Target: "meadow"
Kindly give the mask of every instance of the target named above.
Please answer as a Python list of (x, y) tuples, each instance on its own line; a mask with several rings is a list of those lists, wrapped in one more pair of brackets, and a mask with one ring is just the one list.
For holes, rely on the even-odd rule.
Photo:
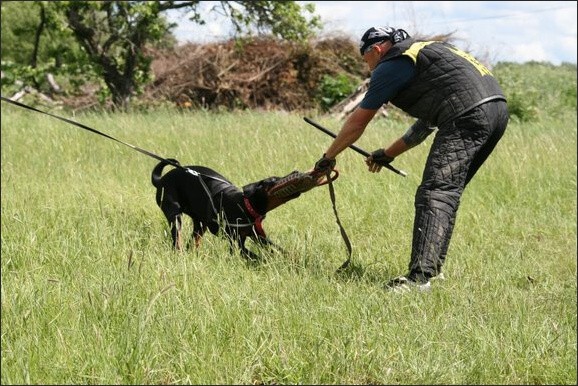
[[(334, 183), (338, 214), (353, 246), (353, 268), (340, 275), (335, 271), (348, 256), (333, 213), (327, 187), (318, 187), (268, 214), (263, 224), (268, 236), (286, 249), (286, 254), (263, 251), (263, 263), (247, 263), (237, 254), (230, 254), (227, 241), (207, 233), (200, 248), (180, 253), (171, 251), (167, 223), (156, 204), (149, 174), (157, 161), (120, 144), (52, 118), (2, 103), (1, 158), (1, 268), (2, 384), (577, 384), (576, 111), (529, 122), (512, 120), (500, 144), (465, 191), (444, 272), (446, 280), (434, 282), (431, 292), (392, 293), (383, 288), (388, 279), (406, 272), (411, 246), (414, 195), (432, 138), (395, 160), (393, 165), (409, 174), (405, 178), (383, 169), (378, 175), (367, 172), (362, 156), (348, 149), (338, 157), (339, 178)], [(302, 121), (302, 114), (274, 112), (180, 112), (161, 110), (149, 113), (85, 113), (72, 119), (164, 157), (177, 158), (183, 164), (198, 164), (213, 167), (239, 186), (262, 178), (311, 168), (332, 139)], [(405, 132), (409, 120), (374, 119), (357, 145), (371, 152)], [(341, 123), (328, 117), (311, 115), (312, 119), (337, 132)]]

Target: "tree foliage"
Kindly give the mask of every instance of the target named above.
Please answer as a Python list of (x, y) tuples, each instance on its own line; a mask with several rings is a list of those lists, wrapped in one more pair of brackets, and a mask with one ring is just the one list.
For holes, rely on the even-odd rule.
[(73, 1), (55, 5), (60, 8), (75, 37), (91, 61), (102, 74), (103, 79), (112, 96), (114, 105), (120, 107), (127, 107), (131, 97), (138, 92), (138, 87), (148, 81), (150, 77), (150, 60), (144, 51), (145, 45), (149, 42), (160, 40), (166, 32), (168, 28), (166, 21), (160, 17), (161, 7), (158, 2), (145, 3), (141, 2), (79, 2)]
[[(90, 1), (64, 1), (60, 2), (38, 2), (28, 3), (27, 7), (36, 6), (37, 12), (29, 19), (18, 7), (1, 5), (3, 21), (6, 12), (15, 23), (9, 26), (2, 22), (2, 68), (29, 65), (35, 57), (41, 63), (56, 62), (59, 56), (66, 52), (81, 53), (66, 59), (77, 64), (90, 64), (90, 69), (85, 68), (84, 75), (99, 74), (115, 106), (121, 108), (128, 107), (133, 96), (138, 94), (151, 79), (150, 65), (151, 61), (146, 49), (150, 45), (175, 44), (171, 31), (176, 25), (168, 23), (164, 15), (169, 9), (181, 9), (188, 12), (192, 21), (204, 25), (206, 15), (201, 15), (200, 1), (108, 1), (104, 2)], [(208, 12), (219, 12), (230, 18), (237, 36), (267, 34), (292, 40), (307, 40), (320, 25), (318, 17), (314, 15), (314, 6), (310, 4), (302, 6), (293, 1), (280, 2), (274, 1), (221, 1)], [(69, 46), (58, 49), (58, 39), (47, 38), (59, 33), (69, 39), (60, 41)], [(18, 49), (17, 42), (22, 37), (26, 37), (30, 51)], [(40, 49), (41, 55), (34, 55), (34, 49)], [(69, 44), (72, 35), (77, 44)], [(55, 50), (48, 50), (49, 45), (55, 45)], [(3, 86), (8, 81), (3, 79)]]
[(77, 43), (71, 31), (59, 21), (60, 17), (53, 7), (49, 6), (44, 2), (1, 2), (2, 19), (1, 28), (2, 90), (11, 92), (18, 91), (18, 87), (29, 85), (37, 89), (48, 93), (52, 92), (46, 80), (46, 74), (65, 74), (69, 84), (81, 81), (80, 76), (85, 77), (86, 73), (87, 59)]

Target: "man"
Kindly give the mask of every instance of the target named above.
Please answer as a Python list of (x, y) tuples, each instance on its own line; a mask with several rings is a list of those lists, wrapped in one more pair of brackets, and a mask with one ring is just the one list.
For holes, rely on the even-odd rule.
[(447, 43), (436, 41), (419, 41), (410, 37), (406, 31), (389, 27), (372, 27), (365, 32), (360, 43), (360, 53), (372, 72), (368, 90), (363, 100), (346, 121), (337, 136), (314, 167), (313, 174), (320, 176), (334, 169), (336, 156), (359, 138), (379, 108), (389, 102), (417, 119), (404, 135), (385, 148), (376, 149), (365, 161), (371, 173), (378, 172), (402, 153), (422, 142), (438, 127), (424, 169), (421, 183), (415, 195), (415, 211), (411, 257), (407, 274), (390, 280), (385, 287), (397, 290), (414, 288), (425, 290), (430, 289), (430, 279), (440, 275), (445, 261), (461, 196), (466, 186), (490, 154), (502, 136), (509, 120), (505, 96), (489, 70), (471, 56)]

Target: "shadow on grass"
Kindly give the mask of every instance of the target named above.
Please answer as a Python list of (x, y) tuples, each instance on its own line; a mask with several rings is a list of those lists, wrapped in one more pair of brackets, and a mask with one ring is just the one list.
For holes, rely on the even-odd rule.
[(361, 282), (374, 285), (382, 286), (392, 277), (392, 273), (387, 269), (386, 270), (380, 269), (374, 264), (364, 265), (358, 262), (350, 261), (348, 265), (344, 264), (335, 271), (335, 277), (339, 280), (347, 282)]
[[(306, 271), (313, 275), (323, 276), (327, 276), (328, 272), (327, 261), (318, 260), (316, 255), (307, 254), (289, 253), (285, 251), (273, 250), (261, 250), (260, 258), (255, 260), (245, 259), (245, 266), (249, 269), (255, 270), (270, 269), (277, 269), (290, 272), (298, 273)], [(382, 287), (395, 275), (388, 268), (376, 263), (363, 264), (355, 259), (351, 259), (338, 266), (331, 268), (329, 272), (339, 281), (352, 283), (356, 282), (366, 284)], [(395, 276), (400, 276), (397, 271)]]

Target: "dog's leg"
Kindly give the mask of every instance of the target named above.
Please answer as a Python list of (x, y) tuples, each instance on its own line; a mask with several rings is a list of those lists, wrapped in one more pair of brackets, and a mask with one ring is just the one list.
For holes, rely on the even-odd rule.
[[(182, 226), (182, 209), (178, 202), (170, 192), (170, 190), (164, 189), (159, 189), (157, 192), (157, 200), (160, 204), (159, 205), (169, 224), (173, 246), (177, 251), (182, 251), (183, 247), (181, 234)], [(164, 196), (160, 194), (164, 192)]]
[(242, 257), (248, 260), (256, 261), (261, 259), (260, 256), (251, 251), (245, 246), (246, 236), (240, 235), (235, 231), (230, 234), (228, 238), (230, 243), (230, 251), (233, 255), (237, 246)]
[(261, 256), (258, 255), (247, 248), (244, 244), (240, 244), (241, 252), (242, 256), (246, 259), (252, 261), (259, 261), (261, 260)]
[(170, 230), (174, 248), (179, 251), (183, 251), (182, 238), (181, 232), (182, 230), (182, 219), (181, 215), (177, 215), (169, 220)]
[(207, 227), (198, 220), (197, 219), (193, 219), (193, 234), (192, 236), (194, 240), (195, 245), (196, 249), (200, 247), (201, 240), (203, 236), (207, 229)]
[(286, 254), (288, 253), (281, 247), (277, 244), (272, 241), (268, 238), (263, 236), (257, 236), (256, 241), (260, 246), (263, 246), (268, 248), (271, 250), (275, 250), (281, 253)]

